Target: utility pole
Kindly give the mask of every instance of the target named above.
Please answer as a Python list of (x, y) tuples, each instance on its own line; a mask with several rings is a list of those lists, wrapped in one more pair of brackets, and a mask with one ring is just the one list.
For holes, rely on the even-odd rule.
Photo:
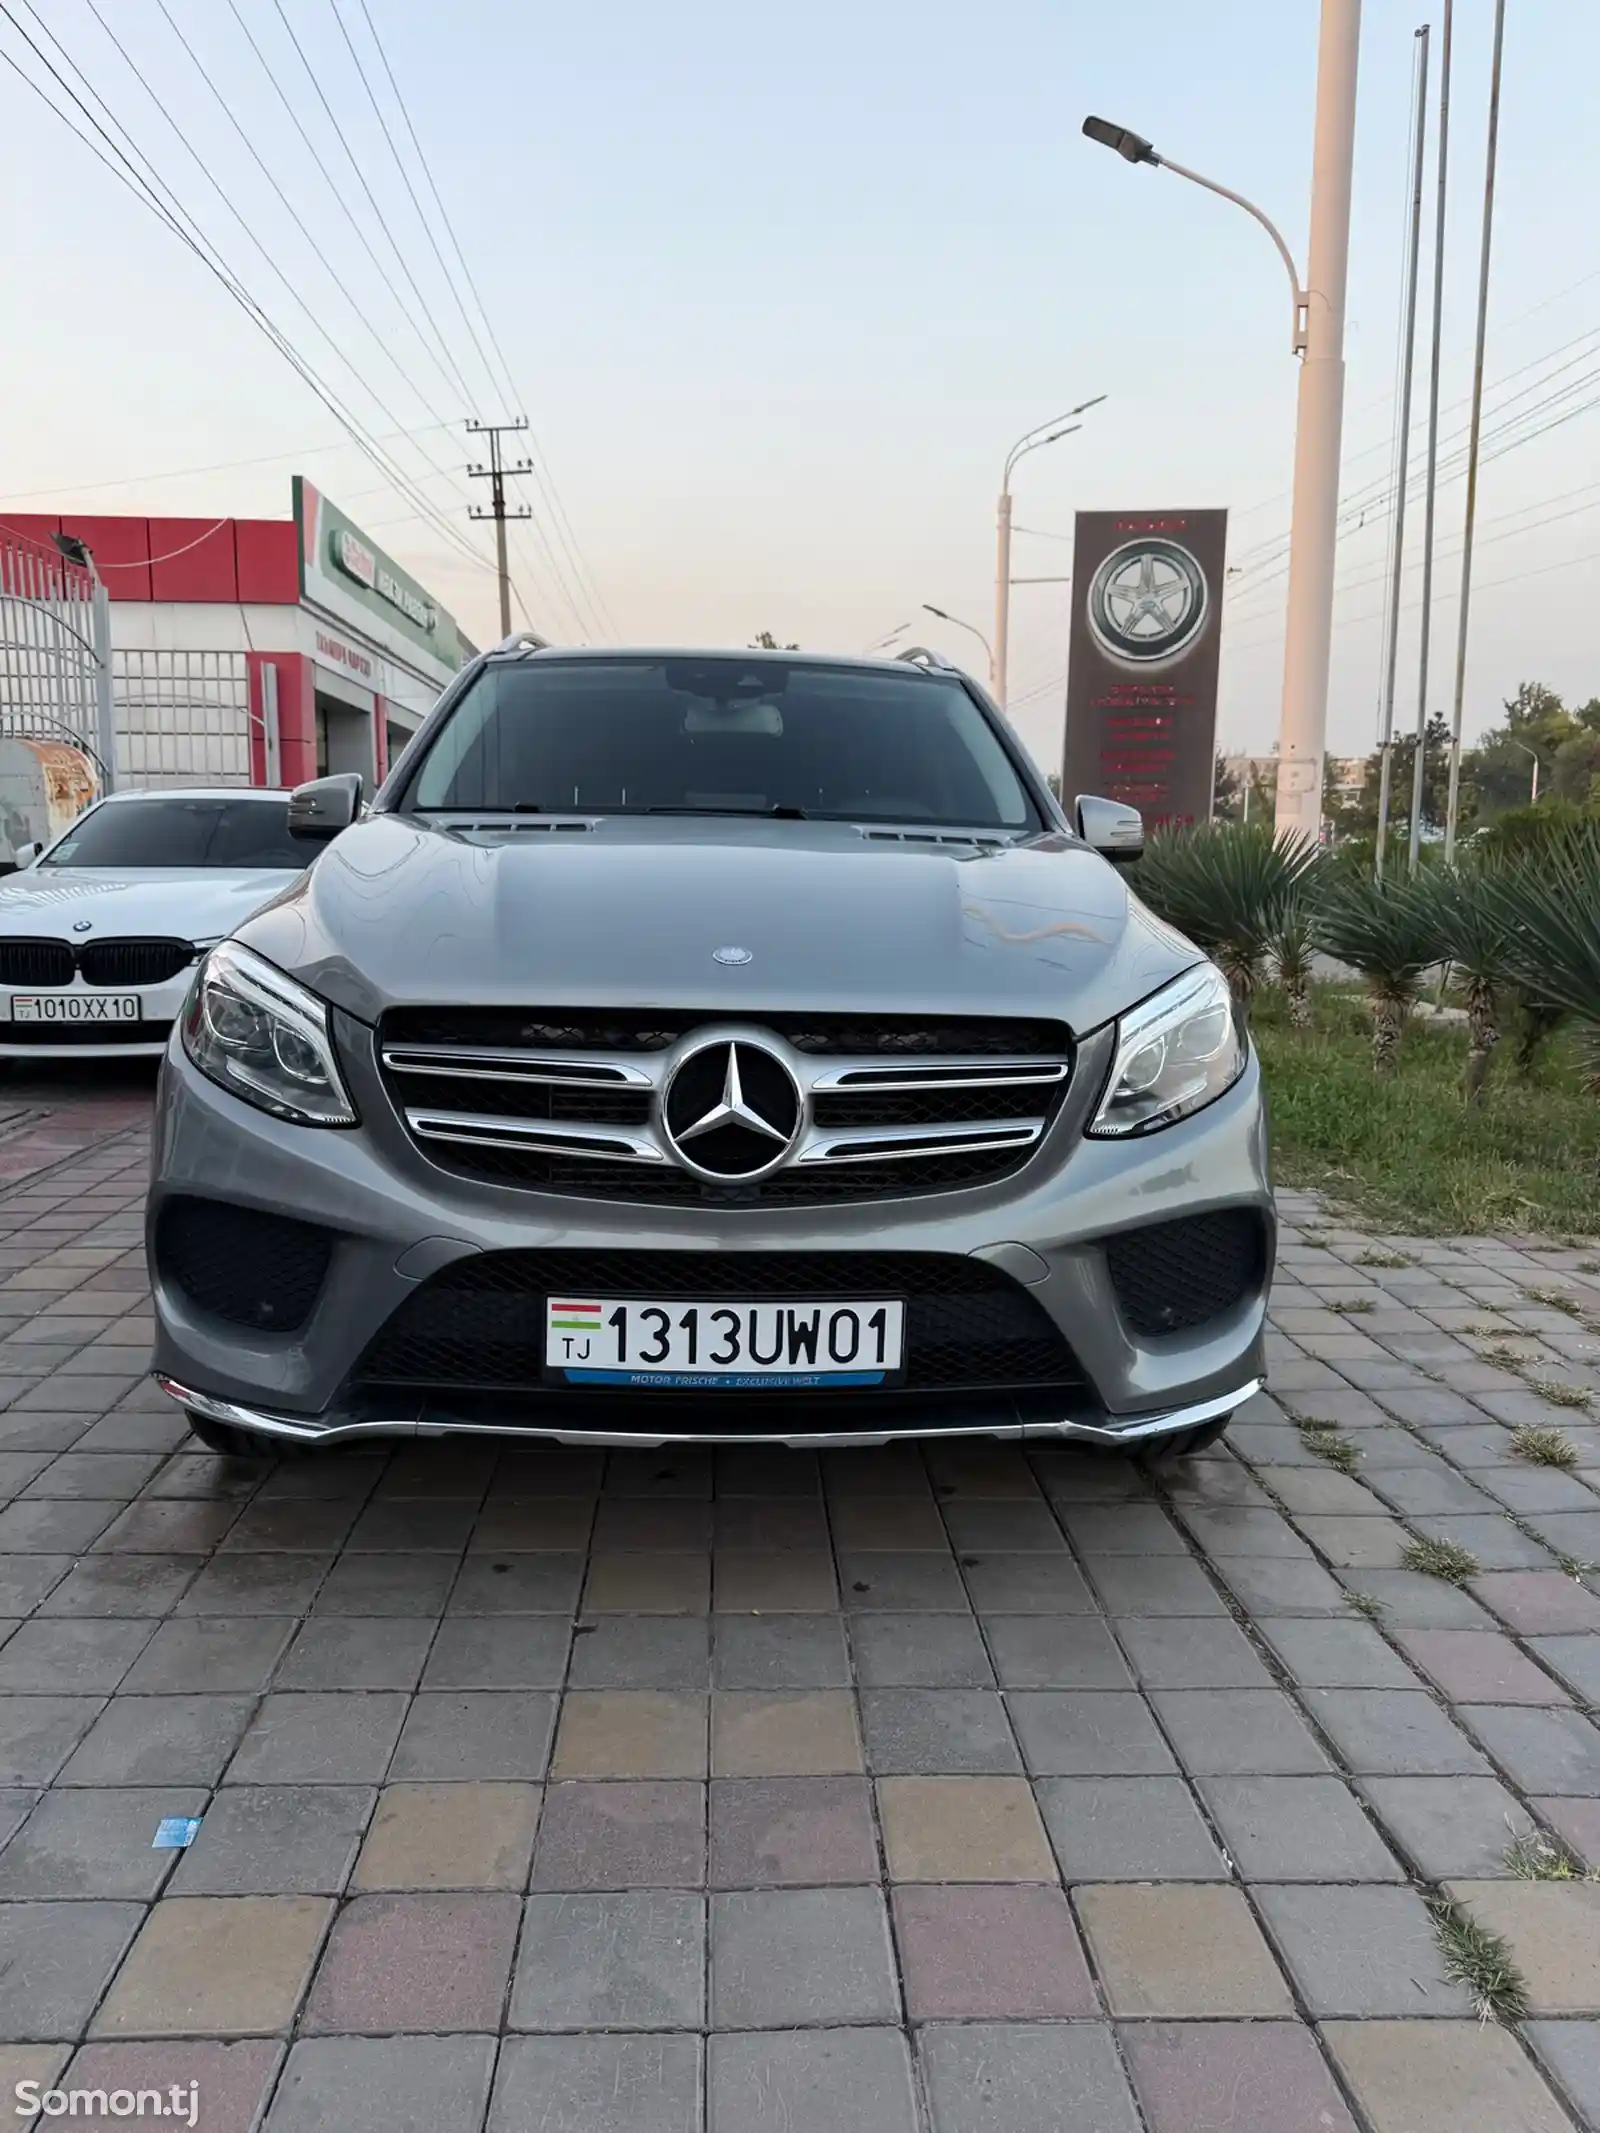
[(1484, 376), (1485, 350), (1506, 0), (1496, 0), (1482, 224), (1474, 371), (1471, 408), (1464, 533), (1448, 791), (1445, 855), (1447, 862), (1454, 858), (1458, 825), (1464, 700)]
[(1323, 0), (1320, 24), (1309, 243), (1305, 284), (1305, 342), (1298, 389), (1276, 827), (1314, 845), (1320, 838), (1336, 551), (1345, 367), (1343, 353), (1361, 0)]
[(1284, 672), (1275, 817), (1277, 830), (1311, 843), (1319, 842), (1334, 590), (1344, 382), (1343, 351), (1361, 0), (1321, 0), (1308, 262), (1303, 286), (1286, 240), (1261, 207), (1235, 191), (1156, 152), (1149, 140), (1093, 115), (1082, 124), (1085, 136), (1133, 161), (1165, 168), (1240, 206), (1260, 223), (1275, 244), (1292, 283), (1294, 352), (1303, 358), (1298, 385)]
[(1413, 121), (1414, 157), (1408, 226), (1403, 324), (1402, 389), (1398, 414), (1399, 434), (1392, 569), (1387, 624), (1387, 643), (1380, 746), (1380, 789), (1374, 871), (1381, 882), (1384, 875), (1392, 789), (1394, 712), (1397, 671), (1399, 624), (1404, 558), (1404, 536), (1409, 467), (1409, 452), (1427, 120), (1430, 27), (1424, 23), (1416, 32), (1416, 101)]
[(1437, 189), (1427, 463), (1425, 490), (1417, 716), (1408, 845), (1408, 872), (1414, 875), (1418, 868), (1425, 789), (1428, 710), (1427, 704), (1431, 635), (1438, 460), (1444, 268), (1446, 243), (1450, 86), (1452, 60), (1453, 0), (1443, 0), (1443, 27), (1436, 185)]
[(491, 482), (491, 504), (489, 508), (469, 507), (469, 518), (477, 520), (491, 519), (495, 522), (501, 632), (503, 638), (511, 636), (510, 585), (505, 527), (507, 519), (527, 520), (533, 516), (530, 506), (507, 508), (504, 486), (506, 476), (533, 472), (532, 462), (526, 458), (510, 466), (502, 461), (500, 443), (502, 434), (526, 431), (529, 424), (524, 416), (497, 425), (467, 421), (467, 433), (489, 437), (489, 465), (473, 464), (467, 469), (470, 478), (485, 478)]

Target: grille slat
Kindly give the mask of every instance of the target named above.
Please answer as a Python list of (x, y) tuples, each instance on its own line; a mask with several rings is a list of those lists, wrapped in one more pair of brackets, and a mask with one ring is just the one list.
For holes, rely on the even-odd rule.
[(944, 1254), (653, 1252), (625, 1249), (593, 1252), (523, 1251), (476, 1254), (444, 1268), (401, 1305), (375, 1339), (353, 1373), (354, 1391), (380, 1386), (466, 1393), (543, 1388), (544, 1301), (559, 1294), (751, 1300), (903, 1297), (907, 1304), (905, 1390), (950, 1393), (1032, 1387), (1082, 1389), (1085, 1380), (1072, 1352), (1036, 1299), (1003, 1272), (980, 1261)]
[(75, 972), (81, 974), (86, 985), (98, 988), (135, 988), (166, 983), (193, 962), (197, 951), (191, 942), (166, 938), (110, 938), (77, 944), (56, 940), (14, 938), (0, 941), (0, 983), (23, 989), (54, 989), (71, 985)]
[(0, 939), (0, 981), (13, 987), (46, 989), (71, 985), (76, 966), (72, 946), (64, 941), (33, 939)]
[(1108, 1241), (1105, 1255), (1120, 1310), (1131, 1331), (1145, 1338), (1191, 1330), (1233, 1308), (1263, 1284), (1266, 1265), (1266, 1236), (1261, 1218), (1253, 1209), (1226, 1209), (1123, 1232)]
[[(740, 1028), (776, 1038), (800, 1080), (813, 1084), (811, 1120), (792, 1161), (753, 1181), (708, 1182), (678, 1166), (659, 1130), (658, 1105), (677, 1047), (709, 1023), (727, 1023), (727, 1012), (535, 1008), (406, 1009), (384, 1017), (379, 1055), (388, 1092), (409, 1134), (435, 1164), (479, 1181), (590, 1198), (657, 1204), (784, 1206), (885, 1198), (970, 1188), (1005, 1177), (1029, 1159), (1060, 1103), (1071, 1075), (1071, 1036), (1060, 1024), (1034, 1020), (777, 1014), (740, 1018)], [(604, 1128), (638, 1145), (632, 1160), (578, 1146), (563, 1149), (526, 1128), (539, 1123)], [(441, 1136), (439, 1115), (472, 1112), (471, 1129)], [(854, 1134), (869, 1141), (861, 1157), (831, 1143)], [(494, 1134), (494, 1119), (525, 1131)]]

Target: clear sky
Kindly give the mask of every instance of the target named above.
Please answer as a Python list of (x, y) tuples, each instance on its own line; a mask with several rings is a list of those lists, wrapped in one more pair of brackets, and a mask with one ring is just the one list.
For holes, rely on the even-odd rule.
[[(1165, 173), (1131, 167), (1078, 137), (1084, 112), (1104, 111), (1265, 205), (1304, 249), (1317, 14), (1312, 0), (1143, 0), (1136, 9), (1069, 0), (816, 0), (801, 10), (709, 0), (554, 7), (541, 0), (367, 0), (593, 583), (624, 639), (743, 642), (761, 627), (810, 646), (858, 650), (931, 602), (990, 627), (994, 490), (1011, 439), (1082, 398), (1107, 393), (1080, 434), (1028, 459), (1017, 483), (1018, 573), (1066, 572), (1074, 508), (1230, 506), (1236, 579), (1223, 634), (1223, 743), (1265, 750), (1276, 732), (1295, 370), (1282, 265), (1247, 217)], [(378, 433), (419, 432), (391, 447), (464, 531), (467, 446), (459, 368), (482, 416), (501, 411), (340, 34), (341, 17), (367, 64), (421, 200), (429, 201), (357, 0), (37, 0), (6, 3), (39, 40), (42, 19), (294, 344)], [(494, 633), (493, 580), (389, 488), (206, 271), (0, 65), (0, 512), (54, 507), (287, 516), (291, 472), (306, 471), (484, 639)], [(1595, 226), (1600, 10), (1573, 0), (1511, 0), (1488, 372), (1503, 453), (1484, 466), (1467, 728), (1478, 730), (1523, 677), (1587, 698), (1600, 675), (1600, 237)], [(1349, 316), (1345, 491), (1376, 502), (1342, 546), (1329, 745), (1365, 751), (1374, 733), (1413, 31), (1443, 0), (1369, 0), (1365, 10)], [(1458, 0), (1443, 394), (1446, 453), (1464, 424), (1475, 287), (1491, 0)], [(1065, 588), (1016, 591), (1012, 675), (1017, 720), (1044, 760), (1056, 758), (1066, 651)], [(1448, 708), (1463, 483), (1441, 488), (1434, 706)], [(529, 528), (515, 568), (530, 615), (552, 635), (577, 635), (578, 616)], [(1408, 580), (1401, 716), (1414, 718), (1417, 577)], [(334, 182), (325, 179), (246, 39), (252, 32)], [(972, 641), (925, 616), (914, 634), (965, 657)], [(325, 266), (250, 154), (249, 141), (328, 260)], [(44, 73), (1, 13), (0, 50)], [(198, 161), (181, 146), (150, 93), (183, 125)]]

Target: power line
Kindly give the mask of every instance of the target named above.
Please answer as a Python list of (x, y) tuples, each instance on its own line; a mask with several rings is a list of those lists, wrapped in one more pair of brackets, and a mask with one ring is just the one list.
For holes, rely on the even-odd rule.
[[(348, 439), (282, 452), (177, 469), (170, 468), (131, 477), (102, 478), (98, 476), (81, 482), (61, 480), (48, 487), (25, 492), (11, 492), (0, 498), (0, 504), (10, 504), (57, 495), (64, 489), (79, 487), (102, 489), (140, 486), (159, 481), (184, 479), (209, 473), (293, 462), (351, 448)], [(455, 425), (442, 423), (417, 429), (383, 433), (376, 438), (377, 442), (411, 441), (416, 435), (428, 434), (430, 428), (451, 428)]]
[[(184, 149), (250, 242), (297, 306), (362, 387), (368, 392), (375, 403), (391, 423), (399, 424), (399, 417), (363, 376), (348, 356), (344, 354), (315, 313), (237, 208), (204, 159), (194, 147), (183, 129), (105, 19), (96, 0), (86, 0), (86, 4), (144, 92), (159, 112)], [(442, 477), (446, 473), (424, 448), (417, 446), (418, 454)], [(420, 490), (413, 485), (413, 499), (423, 507), (424, 516), (433, 508)], [(159, 178), (154, 166), (142, 151), (137, 151), (146, 168)], [(173, 188), (161, 179), (163, 188), (171, 199), (181, 208)], [(98, 91), (94, 91), (97, 101), (110, 116), (110, 106)], [(132, 144), (132, 136), (120, 121), (115, 121), (124, 137)], [(88, 87), (84, 70), (73, 61), (74, 70)], [(442, 421), (437, 409), (431, 408), (424, 397), (424, 406), (434, 415), (436, 422)], [(455, 529), (440, 514), (438, 523), (453, 533)], [(52, 40), (65, 57), (65, 48), (52, 32)], [(37, 20), (37, 9), (31, 0), (24, 1)], [(402, 369), (401, 375), (412, 389), (417, 390)], [(193, 216), (186, 210), (181, 210), (198, 230)]]
[(274, 8), (287, 33), (304, 70), (402, 271), (435, 335), (466, 406), (473, 405), (474, 396), (459, 367), (451, 357), (431, 307), (418, 284), (348, 141), (280, 0), (271, 0)]
[[(444, 201), (366, 0), (359, 0), (363, 17), (447, 235), (499, 361), (509, 395), (508, 410), (521, 404), (510, 369)], [(600, 635), (619, 635), (599, 585), (582, 552), (552, 474), (548, 474), (544, 449), (530, 425), (526, 433), (533, 462), (532, 472), (574, 575), (602, 624)], [(473, 326), (460, 291), (443, 260), (408, 178), (406, 185), (492, 384), (493, 368)], [(329, 0), (398, 165), (404, 174), (399, 155), (335, 0)], [(559, 578), (559, 571), (537, 518), (534, 526)]]
[[(405, 501), (421, 504), (430, 521), (480, 568), (488, 565), (411, 484), (410, 478), (308, 363), (243, 284), (170, 187), (52, 33), (40, 26), (127, 142), (125, 149), (43, 50), (5, 0), (0, 0), (0, 11), (110, 151), (107, 156), (9, 53), (0, 54), (54, 115), (177, 237), (224, 287), (346, 431), (366, 457)], [(131, 158), (135, 154), (144, 166), (142, 172)]]

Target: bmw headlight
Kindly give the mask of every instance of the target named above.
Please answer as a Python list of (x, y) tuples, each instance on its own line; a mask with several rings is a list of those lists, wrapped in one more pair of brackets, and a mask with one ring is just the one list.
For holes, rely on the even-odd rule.
[(235, 942), (225, 942), (208, 953), (192, 986), (182, 1019), (182, 1041), (189, 1058), (207, 1076), (237, 1096), (283, 1119), (310, 1125), (349, 1126), (359, 1122), (333, 1052), (325, 1003), (261, 958)]
[(1092, 1137), (1120, 1138), (1151, 1132), (1189, 1116), (1222, 1095), (1243, 1073), (1247, 1051), (1235, 1023), (1232, 1000), (1225, 980), (1215, 966), (1205, 964), (1189, 972), (1120, 1019), (1115, 1061), (1107, 1088), (1088, 1131)]

